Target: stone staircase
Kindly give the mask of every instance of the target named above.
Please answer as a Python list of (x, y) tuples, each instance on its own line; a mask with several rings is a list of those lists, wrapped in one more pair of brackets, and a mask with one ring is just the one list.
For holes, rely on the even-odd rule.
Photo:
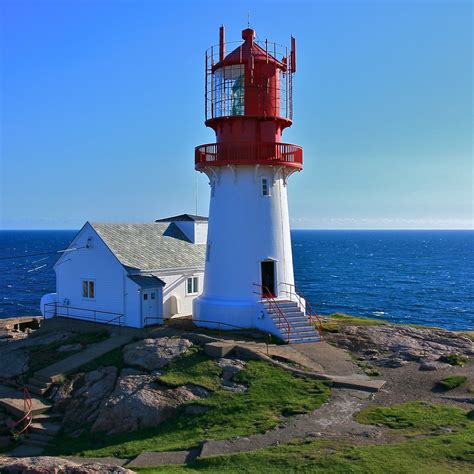
[[(282, 339), (290, 344), (299, 344), (303, 343), (316, 342), (320, 341), (320, 337), (314, 325), (310, 324), (309, 320), (305, 313), (300, 308), (297, 302), (286, 300), (268, 300), (263, 302), (266, 312), (272, 319), (279, 332)], [(280, 315), (280, 310), (283, 316)], [(277, 304), (278, 308), (275, 307)]]

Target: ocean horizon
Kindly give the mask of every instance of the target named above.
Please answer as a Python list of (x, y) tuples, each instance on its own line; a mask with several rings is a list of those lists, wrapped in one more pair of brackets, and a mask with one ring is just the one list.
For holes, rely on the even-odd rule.
[[(325, 315), (340, 312), (398, 323), (408, 323), (440, 327), (453, 330), (474, 330), (474, 230), (396, 230), (350, 229), (326, 230), (292, 229), (292, 244), (296, 287), (319, 314)], [(0, 318), (39, 314), (39, 302), (42, 295), (55, 290), (55, 277), (53, 266), (60, 254), (33, 256), (66, 248), (78, 230), (0, 230)], [(12, 259), (8, 257), (30, 254), (31, 257)]]

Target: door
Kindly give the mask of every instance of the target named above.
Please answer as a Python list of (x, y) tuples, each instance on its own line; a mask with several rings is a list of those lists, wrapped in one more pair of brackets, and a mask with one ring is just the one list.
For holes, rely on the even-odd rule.
[(261, 264), (262, 292), (263, 296), (269, 297), (269, 296), (273, 297), (276, 295), (275, 288), (275, 261), (262, 261)]
[(159, 323), (159, 319), (158, 304), (159, 300), (158, 296), (158, 289), (142, 289), (142, 318), (143, 326), (155, 325)]

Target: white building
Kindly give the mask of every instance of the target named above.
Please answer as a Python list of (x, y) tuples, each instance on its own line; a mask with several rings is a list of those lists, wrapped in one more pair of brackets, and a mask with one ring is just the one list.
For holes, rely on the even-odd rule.
[(56, 315), (139, 328), (163, 323), (164, 319), (191, 315), (193, 301), (202, 291), (207, 233), (207, 218), (185, 214), (146, 224), (104, 224), (86, 223), (54, 266), (56, 274), (56, 292), (42, 297), (41, 308), (44, 316), (48, 318)]

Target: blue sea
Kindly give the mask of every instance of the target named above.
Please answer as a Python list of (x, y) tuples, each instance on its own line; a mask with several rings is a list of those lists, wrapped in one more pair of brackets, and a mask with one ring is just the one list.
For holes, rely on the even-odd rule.
[[(458, 330), (466, 329), (474, 330), (474, 232), (468, 231), (318, 231), (294, 230), (292, 234), (296, 284), (299, 290), (320, 314), (340, 312), (395, 322), (422, 324)], [(14, 259), (1, 259), (5, 257), (49, 252), (66, 248), (76, 231), (0, 231), (0, 317), (39, 314), (39, 300), (43, 294), (54, 291), (55, 281), (53, 266), (60, 254)]]

